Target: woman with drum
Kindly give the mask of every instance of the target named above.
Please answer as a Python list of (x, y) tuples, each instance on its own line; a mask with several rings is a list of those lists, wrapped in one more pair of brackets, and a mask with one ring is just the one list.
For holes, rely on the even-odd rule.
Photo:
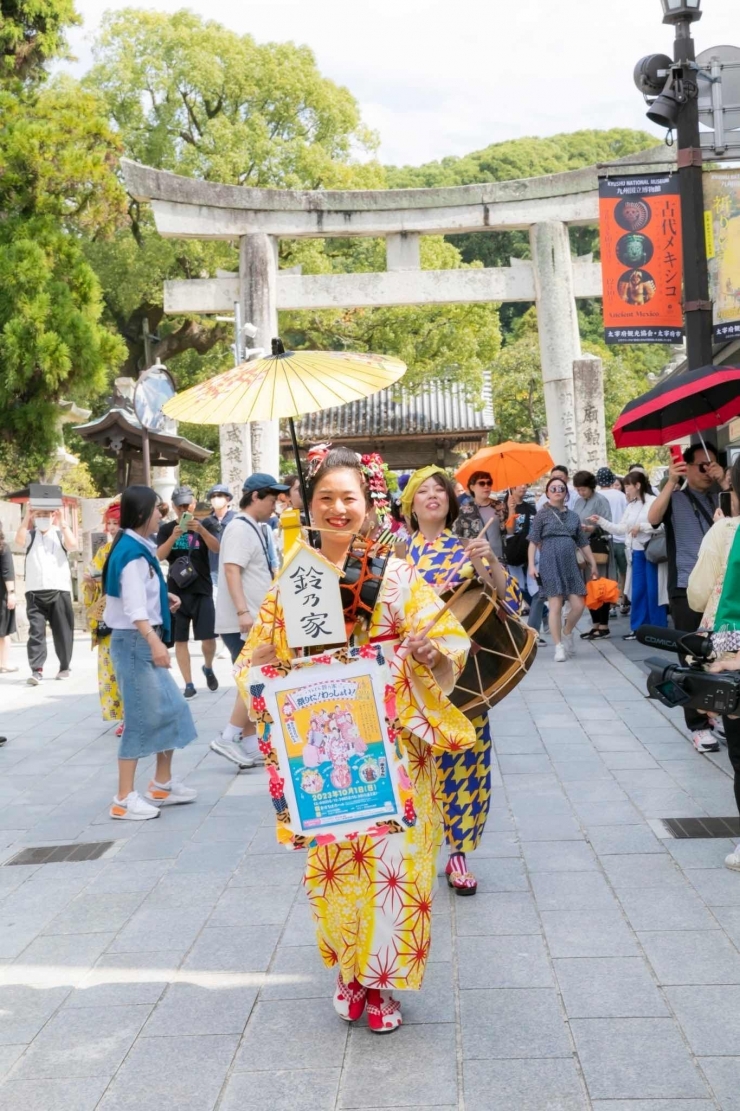
[[(548, 480), (545, 490), (546, 501), (532, 521), (529, 537), (529, 574), (540, 582), (548, 601), (550, 630), (555, 646), (554, 662), (563, 662), (574, 653), (573, 631), (583, 612), (586, 592), (584, 577), (576, 554), (580, 551), (588, 567), (591, 579), (599, 579), (598, 569), (586, 535), (576, 512), (565, 507), (568, 494), (567, 482), (557, 473)], [(570, 603), (570, 611), (564, 624), (562, 620), (563, 603), (567, 599)], [(539, 569), (535, 569), (535, 555), (538, 548), (540, 552)]]
[[(451, 531), (459, 511), (452, 481), (437, 467), (429, 466), (413, 473), (404, 491), (402, 506), (412, 534), (408, 557), (423, 577), (440, 593), (453, 589), (476, 574), (472, 561), (485, 560), (497, 592), (515, 612), (521, 610), (522, 598), (515, 579), (504, 569), (483, 535), (464, 542)], [(436, 754), (446, 835), (450, 850), (446, 871), (448, 884), (460, 895), (475, 895), (478, 882), (467, 867), (466, 854), (478, 848), (483, 833), (490, 805), (491, 761), (491, 735), (488, 714), (485, 710), (472, 721), (476, 731), (476, 747), (466, 752)]]
[[(281, 822), (278, 802), (278, 839), (291, 848), (307, 848), (305, 884), (316, 925), (319, 953), (327, 966), (339, 969), (334, 999), (335, 1011), (346, 1021), (357, 1021), (367, 1008), (370, 1031), (389, 1034), (401, 1024), (401, 1009), (391, 990), (419, 990), (429, 954), (432, 898), (436, 880), (436, 864), (442, 833), (438, 804), (436, 767), (431, 751), (471, 749), (476, 740), (472, 726), (447, 698), (465, 664), (470, 643), (458, 621), (407, 562), (389, 557), (371, 616), (362, 626), (355, 624), (351, 644), (381, 643), (394, 679), (398, 729), (397, 740), (408, 759), (409, 781), (414, 790), (412, 822), (396, 823), (341, 841), (295, 837)], [(337, 447), (318, 459), (309, 477), (308, 500), (311, 522), (321, 536), (321, 555), (343, 569), (353, 536), (360, 533), (372, 501), (358, 456), (348, 448)], [(278, 774), (277, 755), (270, 741), (262, 697), (250, 690), (249, 668), (261, 667), (265, 683), (289, 671), (294, 654), (287, 643), (282, 605), (276, 586), (267, 595), (237, 664), (237, 683), (257, 725), (271, 783)], [(405, 651), (396, 653), (400, 641)]]

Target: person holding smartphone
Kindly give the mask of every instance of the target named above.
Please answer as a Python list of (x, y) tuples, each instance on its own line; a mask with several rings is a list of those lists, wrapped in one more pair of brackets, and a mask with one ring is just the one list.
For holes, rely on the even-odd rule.
[[(688, 580), (695, 566), (703, 538), (713, 526), (724, 469), (719, 463), (716, 445), (708, 441), (703, 444), (692, 444), (683, 451), (680, 461), (672, 456), (666, 484), (649, 508), (648, 523), (656, 529), (663, 522), (666, 532), (669, 608), (674, 628), (693, 633), (699, 626), (701, 614), (692, 608), (687, 597)], [(695, 747), (699, 753), (718, 750), (719, 745), (711, 730), (707, 715), (693, 708), (684, 708), (685, 721)]]

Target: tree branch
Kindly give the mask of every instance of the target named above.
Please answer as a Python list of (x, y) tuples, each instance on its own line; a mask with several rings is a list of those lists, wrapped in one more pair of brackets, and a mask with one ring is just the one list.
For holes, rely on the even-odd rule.
[(194, 350), (199, 354), (205, 354), (213, 348), (217, 343), (229, 339), (231, 334), (229, 327), (223, 324), (217, 324), (211, 327), (194, 320), (189, 320), (184, 322), (178, 330), (163, 338), (155, 347), (155, 354), (158, 359), (165, 363), (177, 355), (188, 350)]

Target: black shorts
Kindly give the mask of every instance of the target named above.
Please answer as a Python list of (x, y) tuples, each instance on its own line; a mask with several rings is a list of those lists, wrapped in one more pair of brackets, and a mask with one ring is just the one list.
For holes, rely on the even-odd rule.
[(215, 609), (212, 596), (203, 594), (190, 594), (184, 591), (181, 595), (181, 605), (173, 616), (173, 637), (175, 643), (189, 641), (190, 627), (192, 623), (194, 641), (202, 641), (215, 639)]

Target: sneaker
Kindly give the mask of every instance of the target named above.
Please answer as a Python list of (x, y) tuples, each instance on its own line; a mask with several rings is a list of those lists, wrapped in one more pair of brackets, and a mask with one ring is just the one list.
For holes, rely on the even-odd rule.
[(612, 605), (610, 609), (610, 618), (616, 618), (618, 615), (617, 607), (616, 605)]
[(265, 761), (264, 756), (258, 748), (251, 750), (246, 749), (242, 740), (239, 745), (242, 755), (240, 766), (242, 769), (246, 769), (263, 766)]
[(123, 801), (114, 796), (109, 812), (111, 819), (142, 821), (159, 817), (159, 809), (143, 799), (137, 791), (132, 791)]
[(724, 862), (726, 867), (732, 870), (740, 871), (740, 844), (738, 844), (733, 852), (727, 855)]
[(43, 674), (41, 670), (32, 671), (31, 675), (27, 681), (27, 685), (35, 686), (39, 685), (43, 678)]
[(721, 747), (710, 729), (701, 729), (692, 733), (692, 741), (695, 748), (699, 753), (718, 752)]
[(562, 638), (562, 643), (568, 656), (573, 656), (575, 653), (574, 632), (567, 634), (563, 631)]
[(215, 753), (222, 756), (240, 767), (245, 767), (249, 766), (244, 763), (245, 755), (238, 742), (232, 741), (227, 741), (219, 734), (210, 744), (210, 749)]
[(562, 662), (566, 662), (567, 658), (566, 652), (565, 648), (563, 644), (559, 644), (555, 646), (554, 661), (558, 663)]
[(186, 786), (180, 781), (173, 778), (167, 787), (157, 784), (154, 780), (150, 781), (145, 798), (159, 807), (193, 802), (197, 797), (197, 791)]
[(538, 636), (536, 642), (538, 647), (542, 647), (546, 646), (547, 642), (546, 641), (542, 636)]
[(213, 692), (217, 691), (219, 687), (219, 683), (212, 668), (207, 668), (204, 664), (202, 671), (206, 679), (208, 689)]
[(632, 632), (621, 637), (625, 641), (636, 641), (636, 633)]
[(193, 683), (189, 683), (185, 686), (183, 694), (186, 699), (191, 699), (197, 696), (197, 691)]
[(56, 680), (63, 680), (69, 678), (71, 673), (70, 669), (63, 669), (65, 670), (60, 670), (56, 676)]
[(726, 736), (722, 720), (719, 718), (714, 718), (710, 723), (710, 727), (715, 737), (726, 744)]

